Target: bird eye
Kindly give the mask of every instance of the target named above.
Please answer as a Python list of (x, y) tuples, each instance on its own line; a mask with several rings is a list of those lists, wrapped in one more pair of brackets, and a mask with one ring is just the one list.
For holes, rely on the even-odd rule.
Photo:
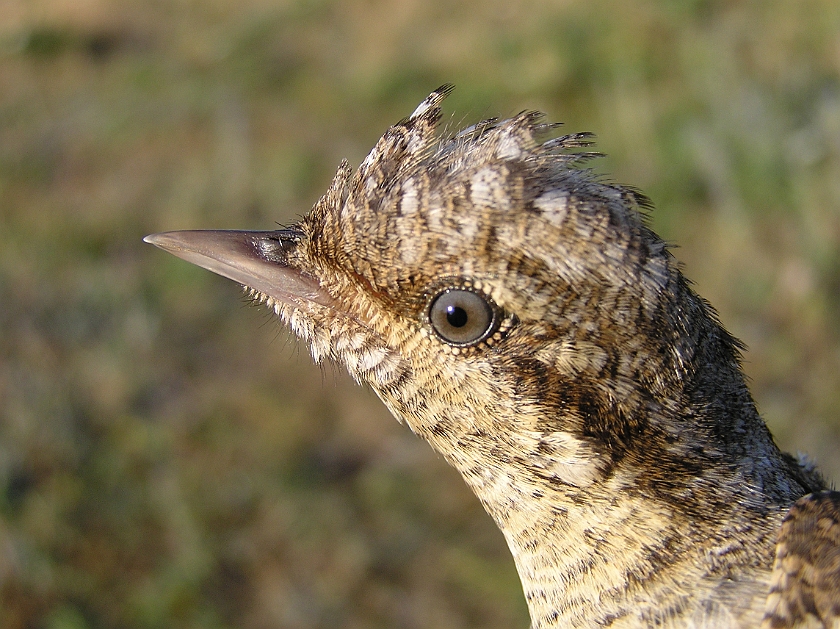
[(449, 288), (437, 295), (432, 301), (429, 308), (429, 318), (434, 331), (447, 343), (458, 346), (467, 346), (478, 342), (486, 338), (495, 329), (496, 319), (495, 310), (482, 295), (470, 290)]

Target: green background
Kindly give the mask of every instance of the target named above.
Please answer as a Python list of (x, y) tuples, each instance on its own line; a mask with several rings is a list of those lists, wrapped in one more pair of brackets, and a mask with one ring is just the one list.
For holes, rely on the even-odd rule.
[(647, 192), (656, 204), (652, 225), (669, 241), (700, 293), (716, 305), (726, 326), (749, 345), (745, 365), (760, 409), (784, 448), (812, 453), (834, 479), (840, 476), (840, 4), (835, 0), (724, 0), (512, 2), (185, 0), (0, 0), (0, 628), (222, 628), (527, 627), (527, 612), (505, 542), (454, 472), (335, 366), (317, 367), (269, 314), (248, 306), (238, 287), (140, 242), (147, 232), (192, 228), (270, 228), (304, 214), (325, 188), (341, 157), (358, 164), (383, 131), (444, 81), (458, 85), (445, 107), (447, 128), (536, 107), (571, 131), (594, 131), (608, 156), (594, 167)]

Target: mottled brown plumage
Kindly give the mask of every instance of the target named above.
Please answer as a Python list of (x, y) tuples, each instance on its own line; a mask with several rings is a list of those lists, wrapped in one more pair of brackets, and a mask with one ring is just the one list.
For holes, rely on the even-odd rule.
[(433, 92), (410, 117), (390, 128), (355, 173), (343, 162), (326, 194), (298, 225), (271, 232), (176, 232), (149, 237), (150, 242), (245, 285), (256, 299), (269, 305), (310, 347), (314, 358), (340, 360), (357, 381), (369, 383), (392, 412), (457, 468), (502, 530), (515, 559), (535, 627), (751, 627), (838, 626), (840, 593), (840, 501), (812, 468), (780, 452), (756, 410), (739, 363), (740, 344), (724, 330), (710, 306), (692, 292), (667, 247), (644, 223), (645, 198), (631, 188), (606, 183), (578, 165), (592, 155), (573, 151), (589, 144), (586, 134), (542, 140), (554, 128), (529, 111), (507, 120), (482, 122), (442, 141), (434, 135), (448, 86)]

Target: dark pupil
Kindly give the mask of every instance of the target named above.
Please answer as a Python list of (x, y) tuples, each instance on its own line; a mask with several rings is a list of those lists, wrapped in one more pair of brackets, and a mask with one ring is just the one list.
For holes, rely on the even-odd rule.
[(460, 328), (467, 324), (468, 315), (465, 310), (457, 306), (448, 306), (446, 309), (446, 318), (448, 323), (455, 328)]

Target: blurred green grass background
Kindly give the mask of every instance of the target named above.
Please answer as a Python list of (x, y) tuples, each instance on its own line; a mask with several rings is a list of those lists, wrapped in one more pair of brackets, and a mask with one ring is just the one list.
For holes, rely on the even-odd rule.
[(646, 191), (657, 205), (652, 224), (676, 249), (697, 289), (717, 307), (726, 326), (749, 345), (745, 363), (760, 408), (784, 449), (811, 452), (832, 478), (840, 478), (840, 8), (836, 0), (713, 0), (513, 2), (261, 0), (0, 0), (0, 625), (3, 629), (421, 627), (527, 627), (527, 613), (505, 542), (454, 472), (335, 367), (317, 368), (271, 317), (246, 305), (236, 286), (141, 243), (147, 232), (192, 228), (270, 228), (304, 214), (325, 188), (341, 157), (357, 165), (387, 126), (409, 113), (430, 90), (447, 81), (459, 86), (447, 103), (447, 127), (536, 107), (574, 131), (595, 131), (607, 157), (595, 167)]

